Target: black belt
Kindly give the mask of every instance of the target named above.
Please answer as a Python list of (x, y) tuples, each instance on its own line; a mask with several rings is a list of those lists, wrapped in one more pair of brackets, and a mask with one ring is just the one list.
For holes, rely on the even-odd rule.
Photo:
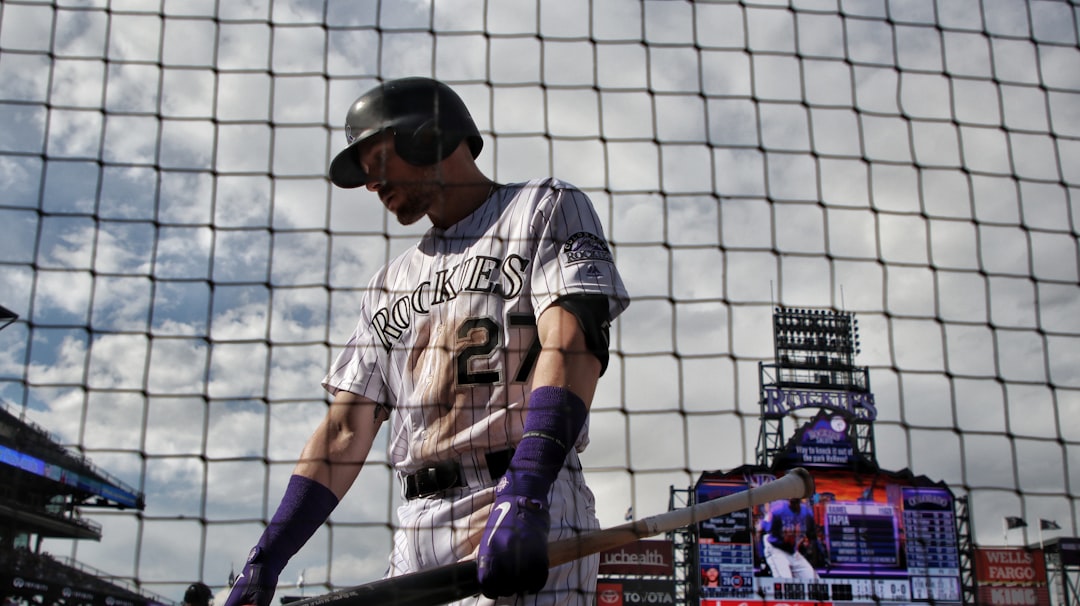
[[(460, 461), (444, 461), (434, 466), (421, 469), (403, 478), (405, 496), (407, 500), (432, 496), (447, 490), (467, 486)], [(497, 480), (504, 475), (509, 466), (514, 449), (508, 449), (485, 454), (487, 469), (492, 481)]]

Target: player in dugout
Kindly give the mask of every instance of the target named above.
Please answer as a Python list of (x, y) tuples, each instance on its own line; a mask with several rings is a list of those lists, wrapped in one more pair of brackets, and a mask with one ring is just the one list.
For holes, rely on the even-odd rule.
[(402, 494), (387, 576), (395, 576), (476, 558), (482, 594), (460, 604), (593, 605), (599, 558), (595, 555), (548, 569), (547, 542), (598, 529), (593, 495), (584, 480), (578, 455), (588, 444), (587, 418), (598, 380), (608, 365), (610, 324), (630, 303), (592, 202), (582, 191), (553, 177), (502, 185), (485, 176), (476, 163), (484, 142), (464, 102), (452, 88), (433, 79), (412, 77), (385, 82), (359, 97), (346, 112), (346, 146), (330, 163), (329, 178), (338, 188), (367, 188), (403, 226), (427, 218), (432, 225), (417, 243), (375, 273), (363, 294), (354, 331), (321, 383), (333, 398), (324, 419), (305, 444), (275, 515), (253, 548), (225, 606), (270, 605), (281, 570), (327, 518), (355, 481), (383, 424), (389, 422), (388, 459), (400, 481)]
[(207, 585), (201, 582), (195, 582), (188, 586), (185, 592), (181, 606), (210, 606), (213, 602), (213, 592)]

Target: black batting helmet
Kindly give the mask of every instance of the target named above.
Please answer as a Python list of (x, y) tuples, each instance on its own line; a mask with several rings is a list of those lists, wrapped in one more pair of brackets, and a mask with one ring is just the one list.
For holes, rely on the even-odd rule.
[(475, 159), (484, 145), (478, 129), (461, 98), (445, 84), (429, 78), (411, 77), (386, 82), (372, 89), (360, 97), (351, 105), (346, 117), (345, 133), (348, 146), (336, 156), (330, 164), (329, 177), (334, 184), (343, 188), (355, 188), (366, 184), (368, 176), (357, 161), (355, 149), (360, 143), (384, 132), (394, 132), (395, 152), (408, 163), (419, 166), (435, 164), (449, 157), (462, 141), (466, 141)]

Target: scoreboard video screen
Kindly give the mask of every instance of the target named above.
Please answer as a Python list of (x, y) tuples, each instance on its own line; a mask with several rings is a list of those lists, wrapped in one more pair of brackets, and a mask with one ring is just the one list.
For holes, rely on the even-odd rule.
[[(734, 606), (746, 601), (837, 603), (936, 603), (961, 601), (960, 560), (953, 494), (946, 486), (904, 473), (881, 472), (858, 475), (848, 470), (808, 468), (815, 480), (816, 492), (811, 498), (776, 502), (702, 522), (698, 527), (697, 560), (701, 603), (706, 606)], [(751, 466), (725, 474), (704, 474), (694, 489), (698, 502), (739, 492), (774, 480), (779, 477)]]

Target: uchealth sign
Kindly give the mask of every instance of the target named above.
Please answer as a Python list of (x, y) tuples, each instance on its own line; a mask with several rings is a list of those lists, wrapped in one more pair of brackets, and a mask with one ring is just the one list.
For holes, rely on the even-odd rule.
[(657, 576), (672, 576), (674, 572), (674, 559), (672, 542), (668, 540), (640, 540), (621, 547), (602, 552), (600, 556), (599, 574), (606, 575)]
[(1043, 550), (1022, 548), (975, 548), (975, 571), (977, 587), (978, 603), (987, 606), (1041, 606), (1049, 603), (1049, 594)]

